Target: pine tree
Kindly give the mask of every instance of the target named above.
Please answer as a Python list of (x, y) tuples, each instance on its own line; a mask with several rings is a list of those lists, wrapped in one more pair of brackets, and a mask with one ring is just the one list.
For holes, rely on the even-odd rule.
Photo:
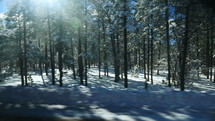
[(166, 9), (165, 13), (166, 21), (166, 34), (167, 48), (167, 59), (168, 73), (167, 78), (168, 82), (168, 86), (171, 87), (170, 78), (171, 74), (170, 69), (171, 71), (170, 62), (171, 62), (170, 57), (170, 46), (169, 31), (169, 11), (168, 6), (169, 8), (168, 4), (168, 0), (165, 0), (165, 4), (167, 8)]
[(183, 40), (183, 42), (184, 48), (183, 46), (182, 64), (180, 70), (180, 87), (181, 91), (184, 91), (185, 87), (185, 76), (186, 64), (187, 54), (188, 44), (188, 40), (189, 24), (189, 5), (187, 5), (186, 8), (186, 15), (185, 28), (185, 32), (184, 36), (185, 36)]
[(128, 88), (128, 76), (127, 78), (128, 65), (127, 52), (128, 54), (127, 49), (127, 27), (126, 29), (127, 21), (127, 17), (126, 13), (127, 9), (127, 0), (125, 0), (124, 3), (123, 8), (124, 12), (123, 19), (123, 34), (124, 48), (124, 77), (125, 75), (124, 82), (124, 87), (127, 88)]

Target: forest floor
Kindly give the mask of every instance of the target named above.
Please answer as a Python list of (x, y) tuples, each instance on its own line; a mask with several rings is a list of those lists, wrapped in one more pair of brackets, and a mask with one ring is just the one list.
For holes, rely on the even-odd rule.
[(122, 80), (117, 83), (114, 80), (114, 73), (110, 70), (109, 77), (102, 76), (102, 78), (98, 78), (98, 72), (97, 68), (90, 68), (88, 75), (88, 86), (81, 86), (79, 80), (74, 80), (72, 77), (72, 71), (67, 70), (64, 74), (63, 80), (64, 86), (60, 88), (58, 82), (54, 87), (44, 73), (44, 83), (40, 75), (34, 72), (29, 72), (32, 74), (33, 82), (31, 86), (25, 87), (20, 86), (20, 76), (16, 74), (6, 78), (6, 80), (0, 83), (0, 121), (20, 120), (25, 121), (31, 120), (36, 121), (45, 121), (49, 120), (54, 121), (64, 121), (95, 120), (102, 121), (100, 120), (111, 121), (215, 121), (215, 84), (206, 79), (203, 75), (201, 79), (192, 81), (192, 85), (189, 85), (184, 92), (179, 91), (179, 88), (173, 87), (167, 87), (167, 84), (163, 84), (161, 80), (166, 80), (166, 71), (160, 71), (160, 75), (154, 75), (154, 84), (149, 83), (147, 91), (144, 88), (144, 81), (142, 72), (134, 78), (132, 73), (129, 73), (129, 88), (124, 88)]

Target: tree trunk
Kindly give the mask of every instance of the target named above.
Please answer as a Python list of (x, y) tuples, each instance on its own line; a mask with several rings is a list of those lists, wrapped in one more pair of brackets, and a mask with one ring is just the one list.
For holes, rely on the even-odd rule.
[[(128, 88), (128, 82), (127, 73), (128, 67), (127, 52), (127, 27), (126, 29), (127, 22), (127, 18), (126, 14), (124, 14), (123, 19), (123, 35), (124, 39), (123, 37), (124, 43), (124, 77), (125, 75), (124, 82), (124, 87), (127, 88)], [(124, 12), (128, 11), (127, 10), (127, 6), (126, 3), (127, 5), (127, 0), (124, 0)]]
[(25, 86), (28, 86), (27, 79), (27, 75), (28, 77), (27, 72), (27, 67), (28, 69), (27, 64), (27, 47), (26, 32), (26, 21), (25, 16), (26, 18), (25, 10), (23, 10), (23, 18), (24, 16), (23, 23), (23, 32), (24, 46), (24, 70), (25, 82)]
[[(100, 47), (101, 49), (100, 45), (101, 46), (100, 42), (101, 42), (100, 30), (99, 29), (98, 38), (98, 64), (99, 74), (99, 78), (101, 78), (101, 52)], [(99, 28), (100, 28), (100, 27), (99, 26)]]
[[(88, 52), (87, 49), (88, 48), (87, 45), (87, 30), (88, 28), (87, 21), (85, 21), (85, 35), (84, 36), (85, 40), (84, 44), (85, 52), (84, 65), (85, 63), (85, 69), (84, 73), (85, 71), (84, 77), (85, 75), (85, 86), (89, 85), (88, 84), (88, 78), (87, 73), (88, 69), (87, 65), (88, 67), (87, 63), (88, 65), (88, 59), (87, 55), (88, 57), (87, 52)], [(87, 16), (87, 11), (88, 13), (87, 9), (86, 0), (85, 1), (85, 16)], [(90, 61), (89, 63), (89, 69), (90, 67)]]
[(104, 52), (104, 56), (103, 60), (104, 66), (104, 75), (108, 76), (108, 70), (107, 57), (107, 52), (106, 41), (105, 28), (104, 22), (102, 23), (103, 35), (103, 41), (104, 45), (103, 43), (104, 46), (104, 50), (103, 48)]
[[(197, 40), (197, 48), (196, 51), (198, 60), (200, 56), (199, 57), (200, 53), (199, 55), (199, 37), (197, 32), (196, 42)], [(199, 79), (200, 78), (200, 74), (198, 73), (200, 73), (199, 68), (199, 63), (198, 61), (197, 72), (197, 78)]]
[(143, 41), (143, 60), (144, 66), (143, 64), (144, 68), (144, 79), (146, 79), (146, 49), (145, 45), (146, 47), (145, 42), (146, 40), (144, 36)]
[(78, 60), (79, 70), (80, 84), (83, 85), (84, 84), (83, 77), (83, 63), (82, 50), (82, 46), (81, 37), (80, 33), (81, 35), (80, 30), (81, 32), (80, 28), (81, 29), (79, 26), (78, 31), (78, 41), (79, 39), (78, 44)]
[(166, 21), (166, 35), (167, 49), (167, 59), (168, 71), (167, 78), (168, 82), (168, 86), (171, 87), (170, 79), (171, 75), (171, 70), (170, 61), (171, 63), (170, 56), (170, 47), (169, 32), (169, 13), (168, 4), (168, 0), (165, 0), (165, 3), (167, 8), (165, 13)]
[[(85, 43), (84, 41), (85, 55), (84, 61), (85, 71), (84, 70), (85, 75), (84, 73), (85, 79), (85, 86), (89, 85), (88, 84), (88, 79), (87, 75), (88, 67), (87, 68), (88, 64), (87, 66), (88, 62), (87, 57), (88, 59), (87, 54), (87, 41), (86, 32), (85, 34)], [(87, 30), (84, 31), (87, 32)], [(86, 27), (85, 29), (87, 29)], [(86, 26), (87, 26), (87, 25), (86, 24)]]
[(123, 64), (120, 65), (120, 69), (121, 79), (125, 78), (123, 77), (124, 69)]
[[(40, 56), (39, 61), (39, 65), (40, 73), (44, 86), (45, 84), (45, 83), (43, 75), (43, 67), (42, 66), (43, 60)], [(39, 38), (38, 45), (39, 49), (41, 49), (41, 43)], [(48, 50), (49, 49), (45, 47), (47, 50), (46, 51), (48, 51)], [(47, 40), (46, 43), (47, 44)], [(48, 76), (47, 74), (46, 76)], [(46, 46), (47, 46), (48, 45), (46, 45)], [(47, 53), (48, 53), (48, 52), (47, 52)]]
[(148, 41), (147, 46), (148, 44), (147, 51), (147, 57), (148, 55), (147, 60), (147, 81), (151, 80), (150, 79), (150, 33), (149, 24), (148, 27)]
[(153, 52), (154, 54), (153, 50), (154, 46), (153, 48), (154, 35), (153, 32), (154, 34), (153, 29), (152, 27), (151, 30), (151, 84), (153, 84)]
[(138, 66), (139, 70), (143, 69), (141, 67), (141, 42), (138, 42)]
[(213, 77), (212, 79), (213, 73), (213, 48), (214, 50), (213, 45), (213, 41), (214, 43), (213, 38), (213, 20), (214, 22), (213, 17), (213, 9), (212, 7), (211, 16), (211, 45), (210, 43), (211, 47), (211, 51), (210, 60), (211, 58), (210, 63), (211, 61), (210, 68), (210, 73), (211, 71), (210, 76), (210, 81), (213, 81)]
[(183, 53), (182, 57), (182, 61), (180, 71), (180, 87), (181, 91), (184, 91), (185, 87), (185, 79), (186, 63), (187, 54), (188, 46), (188, 39), (189, 23), (189, 5), (187, 5), (186, 8), (186, 19), (185, 23), (186, 21), (185, 26), (185, 34), (184, 34), (185, 36), (183, 40), (183, 50), (182, 55)]
[(48, 30), (49, 44), (50, 57), (51, 65), (51, 75), (52, 79), (51, 77), (52, 85), (55, 85), (55, 67), (54, 52), (54, 41), (52, 41), (51, 36), (51, 27), (50, 23), (51, 25), (50, 20), (49, 8), (48, 8), (47, 12), (48, 16), (47, 14), (48, 18)]
[(21, 85), (24, 86), (25, 84), (23, 70), (24, 72), (23, 65), (23, 53), (22, 46), (21, 37), (22, 39), (21, 34), (21, 25), (19, 25), (19, 33), (18, 31), (19, 35), (19, 39), (18, 37), (19, 43), (19, 63), (20, 71), (21, 81)]
[[(119, 81), (120, 79), (120, 64), (121, 66), (120, 62), (121, 64), (120, 60), (120, 56), (117, 56), (116, 61), (116, 65), (117, 77)], [(117, 31), (116, 37), (117, 45), (116, 49), (117, 55), (120, 55), (120, 48), (119, 35)]]
[(60, 76), (59, 79), (60, 86), (63, 86), (63, 79), (62, 81), (63, 75), (63, 50), (64, 50), (62, 38), (63, 38), (63, 27), (62, 23), (63, 25), (62, 20), (62, 13), (60, 16), (60, 22), (59, 20), (60, 24), (60, 28), (58, 29), (60, 29), (59, 34), (59, 39), (60, 37), (58, 44), (59, 47), (57, 47), (58, 49), (58, 63)]
[[(211, 34), (211, 38), (213, 42), (211, 43), (213, 43), (212, 46), (214, 46), (214, 39), (213, 41), (214, 37), (214, 8), (212, 8), (212, 25)], [(215, 83), (215, 68), (214, 71), (214, 78), (213, 82)], [(212, 59), (212, 60), (214, 63), (215, 64), (214, 60), (215, 62), (215, 58)], [(213, 53), (214, 55), (214, 52)], [(213, 56), (212, 55), (212, 57), (213, 57)]]
[(113, 34), (110, 35), (111, 37), (112, 51), (113, 53), (114, 65), (115, 78), (115, 82), (118, 82), (119, 80), (119, 69), (117, 67), (117, 63), (118, 65), (117, 61), (117, 57), (116, 46), (115, 39)]
[(49, 66), (48, 61), (48, 52), (47, 41), (45, 40), (46, 41), (45, 44), (45, 68), (46, 76), (48, 76), (48, 64)]
[(161, 52), (161, 40), (159, 40), (159, 45), (158, 49), (159, 47), (158, 52), (158, 62), (157, 75), (160, 75), (160, 66)]
[(59, 80), (60, 84), (60, 86), (63, 86), (62, 80), (63, 81), (62, 79), (63, 75), (63, 61), (62, 57), (63, 51), (62, 52), (63, 47), (61, 45), (58, 51), (58, 60), (59, 62), (58, 63), (60, 76)]
[(207, 43), (206, 48), (206, 57), (207, 61), (206, 59), (207, 65), (206, 64), (207, 67), (207, 72), (206, 70), (207, 74), (206, 72), (207, 79), (209, 79), (210, 65), (210, 43), (209, 30), (209, 26), (207, 23), (207, 40), (206, 45)]
[(72, 61), (73, 61), (72, 66), (73, 73), (73, 77), (76, 81), (76, 76), (75, 65), (74, 52), (74, 48), (73, 43), (71, 43), (71, 47)]

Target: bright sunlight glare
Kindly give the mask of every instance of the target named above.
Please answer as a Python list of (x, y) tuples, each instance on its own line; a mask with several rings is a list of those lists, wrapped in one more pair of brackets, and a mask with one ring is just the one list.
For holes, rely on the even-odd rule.
[(34, 0), (35, 2), (41, 4), (50, 6), (54, 6), (56, 4), (56, 0), (41, 0), (37, 1), (39, 0)]
[(55, 1), (53, 0), (45, 0), (49, 3), (47, 4), (51, 4)]

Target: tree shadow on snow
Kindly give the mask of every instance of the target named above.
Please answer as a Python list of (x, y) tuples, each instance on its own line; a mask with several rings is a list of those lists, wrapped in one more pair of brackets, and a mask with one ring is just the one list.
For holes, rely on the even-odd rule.
[[(93, 114), (89, 107), (89, 105), (86, 105), (87, 96), (79, 92), (80, 93), (78, 93), (79, 89), (72, 90), (72, 89), (67, 88), (63, 89), (57, 88), (44, 88), (24, 87), (0, 87), (0, 120), (3, 121), (12, 121), (10, 120), (18, 121), (22, 120), (23, 121), (47, 121), (47, 120), (51, 121), (74, 120), (97, 120), (102, 121), (103, 119)], [(74, 94), (73, 92), (77, 92), (78, 94)], [(69, 96), (72, 95), (74, 96)]]
[[(71, 88), (64, 87), (66, 88), (49, 87), (45, 88), (41, 87), (40, 88), (30, 87), (0, 87), (0, 121), (19, 120), (23, 121), (28, 120), (36, 121), (41, 120), (59, 121), (68, 120), (96, 120), (100, 121), (105, 120), (117, 121), (122, 120), (133, 120), (137, 121), (148, 120), (162, 121), (183, 120), (190, 120), (196, 121), (197, 118), (201, 119), (205, 119), (204, 115), (198, 115), (203, 113), (204, 114), (209, 111), (203, 110), (201, 111), (197, 109), (193, 108), (185, 110), (183, 107), (169, 108), (172, 106), (167, 103), (162, 103), (162, 101), (158, 102), (160, 99), (167, 100), (168, 95), (164, 95), (160, 97), (155, 94), (150, 94), (150, 92), (131, 92), (126, 90), (122, 91), (111, 90), (103, 88), (99, 88), (97, 91), (95, 88), (89, 88), (82, 86)], [(149, 100), (145, 99), (147, 98), (152, 98)], [(148, 102), (146, 101), (156, 101), (154, 102)], [(150, 105), (154, 103), (156, 104), (157, 105)], [(129, 98), (127, 94), (127, 93), (129, 93)], [(156, 103), (161, 103), (158, 105)], [(182, 108), (183, 110), (179, 110)]]

